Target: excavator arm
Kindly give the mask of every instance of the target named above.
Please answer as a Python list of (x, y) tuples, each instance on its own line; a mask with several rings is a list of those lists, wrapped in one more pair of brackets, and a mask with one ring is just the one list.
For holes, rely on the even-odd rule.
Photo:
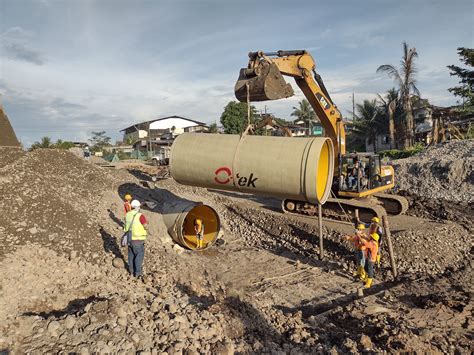
[(345, 154), (345, 130), (341, 114), (331, 99), (320, 76), (315, 69), (315, 63), (311, 55), (304, 50), (295, 50), (293, 51), (281, 51), (265, 53), (261, 52), (249, 52), (249, 62), (247, 68), (241, 69), (239, 77), (235, 86), (235, 94), (237, 99), (242, 102), (275, 100), (289, 97), (294, 95), (291, 85), (285, 82), (283, 75), (293, 77), (316, 113), (325, 131), (325, 135), (332, 140), (337, 161), (335, 165), (336, 169), (341, 155)]

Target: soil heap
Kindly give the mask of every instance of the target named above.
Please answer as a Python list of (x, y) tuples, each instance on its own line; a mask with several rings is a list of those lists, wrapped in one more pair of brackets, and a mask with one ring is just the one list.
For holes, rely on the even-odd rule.
[(449, 201), (459, 203), (471, 203), (474, 199), (474, 140), (464, 140), (460, 141), (451, 141), (433, 146), (428, 148), (424, 151), (409, 158), (397, 160), (393, 162), (396, 178), (396, 184), (395, 191), (406, 195), (427, 199)]

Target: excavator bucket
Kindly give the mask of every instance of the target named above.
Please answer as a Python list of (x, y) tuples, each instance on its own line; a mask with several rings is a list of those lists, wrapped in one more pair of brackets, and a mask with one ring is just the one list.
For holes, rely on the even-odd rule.
[(291, 97), (295, 94), (290, 84), (286, 83), (276, 64), (272, 63), (263, 63), (254, 69), (242, 68), (234, 89), (236, 98), (241, 102), (247, 102), (247, 85), (248, 83), (249, 97), (250, 101), (261, 101), (274, 100)]

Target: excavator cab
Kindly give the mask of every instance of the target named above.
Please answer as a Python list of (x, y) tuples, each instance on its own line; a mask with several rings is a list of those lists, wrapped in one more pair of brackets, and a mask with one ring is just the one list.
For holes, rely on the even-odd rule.
[(339, 186), (339, 195), (353, 197), (361, 197), (393, 187), (394, 183), (394, 175), (392, 166), (381, 166), (380, 155), (371, 153), (358, 153), (343, 155), (341, 160)]
[(294, 92), (290, 84), (286, 83), (281, 73), (276, 64), (261, 60), (254, 68), (242, 68), (240, 71), (239, 76), (234, 88), (236, 98), (241, 102), (254, 101), (259, 101), (276, 100), (293, 96)]

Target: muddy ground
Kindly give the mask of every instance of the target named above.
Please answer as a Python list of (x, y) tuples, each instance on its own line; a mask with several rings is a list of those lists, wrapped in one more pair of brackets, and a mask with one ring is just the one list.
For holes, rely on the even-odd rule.
[[(0, 266), (3, 270), (0, 285), (0, 350), (16, 353), (75, 352), (83, 354), (121, 352), (192, 354), (270, 353), (275, 354), (383, 352), (417, 351), (447, 353), (469, 353), (473, 351), (472, 284), (472, 211), (470, 204), (453, 203), (432, 199), (425, 201), (415, 194), (410, 195), (411, 207), (407, 216), (398, 216), (390, 219), (400, 276), (394, 280), (390, 274), (386, 249), (382, 251), (382, 266), (377, 272), (374, 286), (359, 297), (356, 290), (363, 285), (352, 278), (352, 249), (342, 238), (353, 230), (350, 225), (324, 221), (325, 259), (318, 259), (318, 227), (315, 219), (280, 214), (278, 200), (177, 185), (171, 178), (153, 184), (148, 174), (136, 169), (113, 169), (86, 162), (70, 153), (53, 150), (39, 150), (12, 158), (12, 153), (0, 154), (0, 208), (10, 216), (0, 222)], [(160, 215), (160, 203), (178, 198), (206, 202), (218, 210), (222, 223), (222, 234), (215, 246), (203, 252), (191, 252), (176, 246), (168, 236)], [(156, 210), (143, 210), (151, 222), (151, 234), (147, 242), (144, 283), (130, 278), (124, 268), (125, 250), (118, 245), (121, 232), (121, 196), (128, 191), (140, 199), (157, 203)]]

